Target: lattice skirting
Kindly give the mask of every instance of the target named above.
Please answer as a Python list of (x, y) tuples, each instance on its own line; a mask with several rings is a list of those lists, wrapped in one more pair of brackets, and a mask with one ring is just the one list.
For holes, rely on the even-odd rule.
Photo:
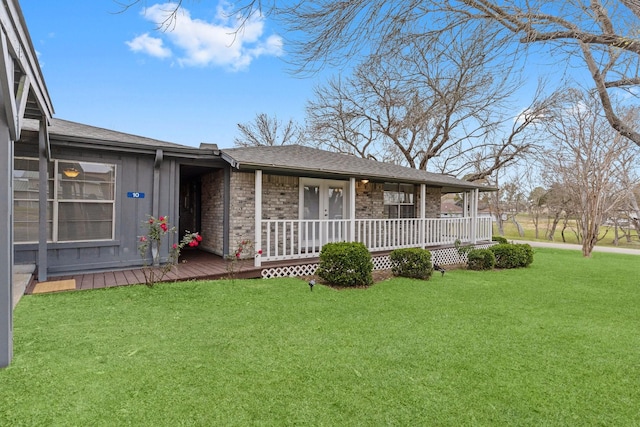
[[(296, 265), (280, 267), (266, 268), (262, 269), (261, 274), (263, 278), (292, 277), (309, 276), (314, 275), (319, 263), (310, 263), (308, 264)], [(441, 266), (460, 264), (466, 263), (467, 259), (466, 255), (460, 255), (455, 247), (430, 250), (432, 257), (432, 262)], [(374, 266), (374, 270), (383, 270), (391, 268), (391, 263), (388, 255), (382, 256), (373, 256), (372, 259)], [(475, 245), (476, 249), (486, 249), (496, 243), (487, 243)]]

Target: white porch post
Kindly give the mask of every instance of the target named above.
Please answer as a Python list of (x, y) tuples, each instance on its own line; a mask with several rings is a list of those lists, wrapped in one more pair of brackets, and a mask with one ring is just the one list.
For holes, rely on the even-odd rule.
[(255, 229), (254, 248), (257, 256), (254, 257), (254, 267), (261, 267), (261, 256), (258, 255), (262, 249), (261, 234), (262, 206), (262, 170), (255, 170), (255, 187), (254, 191), (255, 197), (254, 196), (255, 204)]
[(477, 242), (477, 232), (478, 226), (477, 228), (478, 216), (478, 201), (479, 189), (474, 189), (471, 195), (471, 243), (474, 244)]
[(350, 222), (349, 241), (354, 243), (356, 238), (355, 227), (355, 214), (356, 210), (355, 206), (356, 194), (356, 181), (354, 177), (350, 177), (349, 200), (349, 218)]
[(420, 238), (421, 246), (424, 250), (426, 247), (426, 235), (425, 237), (426, 231), (426, 186), (423, 182), (420, 186)]

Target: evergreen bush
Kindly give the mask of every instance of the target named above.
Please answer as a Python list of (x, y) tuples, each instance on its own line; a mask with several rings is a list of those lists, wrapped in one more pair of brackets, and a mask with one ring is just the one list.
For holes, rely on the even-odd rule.
[(490, 247), (490, 250), (494, 253), (496, 260), (495, 267), (505, 269), (527, 267), (533, 262), (533, 250), (529, 244), (508, 244), (500, 244)]
[(487, 249), (473, 249), (467, 254), (468, 262), (467, 260), (468, 269), (473, 270), (492, 270), (496, 263), (496, 258), (494, 254), (491, 250)]
[(321, 250), (317, 275), (330, 284), (340, 286), (367, 286), (373, 284), (373, 264), (370, 253), (363, 243), (355, 242), (336, 242), (325, 244)]
[(399, 276), (427, 280), (431, 277), (433, 270), (431, 259), (431, 254), (428, 250), (417, 248), (404, 248), (402, 249), (397, 249), (391, 252), (389, 257), (392, 265), (392, 273), (397, 276)]
[(494, 236), (496, 235), (492, 236), (492, 241), (497, 242), (500, 244), (507, 244), (508, 242), (508, 241), (505, 237), (501, 236)]

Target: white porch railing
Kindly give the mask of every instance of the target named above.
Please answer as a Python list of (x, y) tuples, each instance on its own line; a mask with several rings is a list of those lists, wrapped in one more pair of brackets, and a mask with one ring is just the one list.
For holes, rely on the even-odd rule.
[(371, 251), (393, 250), (397, 248), (438, 246), (452, 244), (457, 240), (466, 243), (491, 240), (492, 232), (491, 217), (476, 217), (475, 240), (473, 236), (472, 217), (458, 218), (364, 219), (348, 220), (261, 220), (261, 242), (256, 242), (256, 248), (262, 249), (261, 261), (271, 261), (318, 257), (323, 244), (330, 242), (350, 241), (353, 235), (354, 241), (361, 242)]

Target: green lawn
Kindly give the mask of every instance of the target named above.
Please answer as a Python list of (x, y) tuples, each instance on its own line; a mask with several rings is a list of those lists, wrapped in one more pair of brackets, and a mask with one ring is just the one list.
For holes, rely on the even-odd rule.
[(319, 285), (311, 293), (305, 282), (296, 279), (199, 282), (160, 285), (152, 289), (140, 286), (23, 297), (14, 314), (15, 355), (13, 364), (0, 372), (0, 425), (154, 426), (205, 425), (310, 425), (487, 426), (594, 425), (627, 426), (640, 425), (640, 283), (637, 256), (596, 253), (588, 260), (577, 251), (537, 249), (534, 263), (529, 269), (482, 272), (459, 270), (435, 276), (428, 282), (395, 278), (366, 289), (338, 291)]
[[(517, 219), (524, 231), (524, 236), (520, 236), (516, 227), (511, 220), (505, 221), (503, 226), (504, 232), (504, 237), (510, 240), (526, 240), (535, 241), (535, 240), (547, 242), (546, 233), (548, 225), (546, 218), (540, 218), (539, 223), (539, 231), (538, 238), (535, 237), (535, 226), (531, 217), (527, 213), (522, 213), (517, 215)], [(596, 246), (601, 246), (618, 247), (632, 249), (640, 249), (640, 240), (637, 232), (633, 229), (630, 230), (631, 237), (630, 241), (622, 237), (622, 231), (619, 231), (619, 240), (617, 245), (613, 245), (615, 232), (614, 227), (604, 226), (600, 226), (600, 240)], [(565, 229), (565, 243), (579, 244), (575, 231), (576, 225), (575, 221), (570, 221), (571, 228)], [(559, 224), (554, 237), (554, 241), (558, 243), (563, 243), (561, 232), (562, 224)], [(493, 227), (493, 235), (499, 235), (497, 227), (494, 222)]]

